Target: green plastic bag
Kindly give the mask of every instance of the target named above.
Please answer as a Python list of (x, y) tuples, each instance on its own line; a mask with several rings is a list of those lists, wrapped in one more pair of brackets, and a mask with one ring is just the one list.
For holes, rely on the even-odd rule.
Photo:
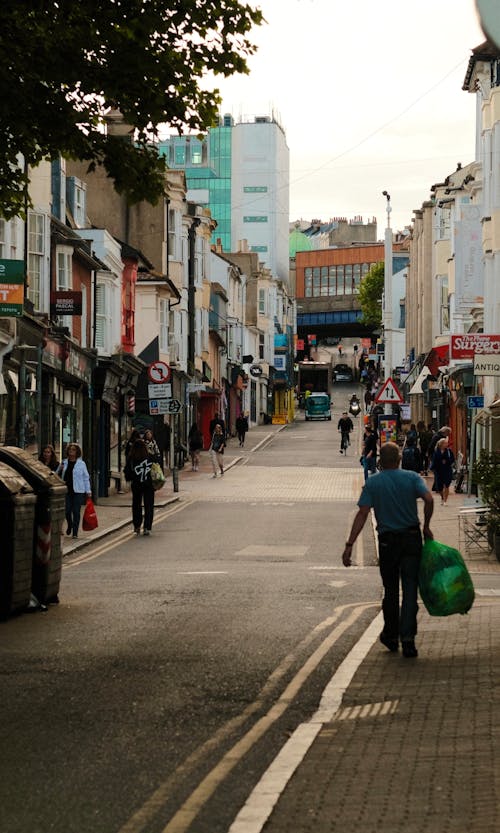
[(419, 589), (422, 600), (429, 614), (433, 616), (446, 616), (458, 613), (463, 614), (467, 613), (472, 606), (474, 599), (474, 587), (469, 573), (461, 555), (457, 550), (435, 540), (426, 540), (423, 548), (419, 572)]

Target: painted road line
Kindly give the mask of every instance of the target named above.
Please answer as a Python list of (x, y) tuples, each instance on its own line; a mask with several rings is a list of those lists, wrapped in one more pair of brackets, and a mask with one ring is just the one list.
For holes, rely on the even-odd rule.
[(340, 706), (344, 693), (361, 663), (374, 643), (381, 628), (382, 613), (378, 613), (363, 635), (339, 667), (324, 691), (319, 708), (309, 722), (299, 725), (256, 786), (245, 804), (230, 827), (228, 833), (260, 833), (266, 823), (290, 779), (302, 761), (325, 723), (331, 722)]
[[(252, 716), (266, 704), (285, 675), (296, 662), (301, 653), (323, 632), (334, 626), (345, 612), (352, 611), (348, 626), (352, 617), (356, 618), (377, 603), (367, 603), (362, 605), (352, 603), (337, 607), (332, 615), (316, 625), (282, 661), (268, 678), (257, 698), (244, 709), (242, 713), (228, 721), (210, 738), (193, 752), (155, 791), (147, 800), (120, 829), (117, 833), (141, 833), (161, 810), (179, 786), (209, 754), (213, 754), (218, 747), (225, 742)], [(316, 651), (306, 662), (308, 673), (302, 680), (302, 684), (314, 669), (310, 665), (314, 656), (318, 663), (340, 634), (337, 627), (325, 639), (317, 650), (323, 649), (320, 656)], [(186, 830), (187, 808), (184, 804), (186, 811), (182, 818), (177, 818), (176, 827), (167, 827), (164, 831), (179, 831)], [(290, 698), (289, 685), (278, 701), (284, 703), (285, 694)], [(219, 784), (218, 780), (211, 782), (210, 796)], [(234, 757), (234, 766), (245, 752), (239, 748), (239, 757)], [(195, 814), (202, 808), (197, 794), (198, 806)], [(205, 802), (209, 798), (205, 785)], [(294, 680), (303, 672), (302, 668)], [(192, 818), (193, 807), (189, 808)]]
[[(88, 552), (76, 557), (67, 563), (63, 562), (64, 571), (70, 569), (93, 560), (111, 551), (117, 547), (122, 543), (137, 538), (132, 529), (127, 531), (103, 544), (99, 547), (93, 548)], [(175, 504), (170, 508), (163, 512), (155, 514), (153, 525), (154, 526), (169, 517), (181, 511), (194, 502), (194, 499), (188, 499), (181, 504)]]

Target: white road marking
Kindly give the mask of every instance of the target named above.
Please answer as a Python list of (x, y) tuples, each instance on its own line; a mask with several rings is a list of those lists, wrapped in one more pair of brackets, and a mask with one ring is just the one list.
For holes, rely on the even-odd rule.
[(344, 581), (331, 581), (327, 583), (333, 587), (339, 588), (344, 586), (348, 583)]
[(234, 555), (252, 557), (258, 556), (275, 557), (291, 557), (296, 558), (305, 556), (309, 548), (307, 545), (281, 545), (257, 544), (255, 545), (250, 545), (236, 552)]
[(475, 588), (475, 594), (479, 596), (484, 596), (493, 597), (500, 596), (500, 589), (487, 588), (481, 589)]
[(258, 783), (230, 827), (228, 833), (260, 833), (266, 823), (290, 779), (304, 758), (324, 724), (332, 721), (341, 704), (343, 695), (359, 666), (374, 643), (381, 628), (382, 613), (379, 613), (339, 667), (324, 691), (319, 708), (309, 722), (299, 725)]
[(186, 571), (182, 572), (178, 572), (177, 575), (224, 575), (228, 574), (228, 571)]

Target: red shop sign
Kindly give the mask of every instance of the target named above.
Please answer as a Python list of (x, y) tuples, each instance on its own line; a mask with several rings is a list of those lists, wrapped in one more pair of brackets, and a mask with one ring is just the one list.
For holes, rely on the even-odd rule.
[(500, 335), (491, 335), (480, 333), (467, 333), (469, 334), (451, 335), (450, 340), (450, 359), (472, 359), (475, 354), (479, 354), (500, 355)]

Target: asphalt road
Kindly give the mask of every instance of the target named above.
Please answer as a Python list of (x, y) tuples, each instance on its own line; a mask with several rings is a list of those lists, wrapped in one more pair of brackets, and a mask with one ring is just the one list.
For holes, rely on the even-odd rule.
[(340, 557), (361, 483), (359, 460), (361, 417), (347, 456), (339, 455), (338, 417), (345, 404), (341, 401), (330, 422), (295, 422), (218, 479), (194, 478), (179, 503), (157, 513), (152, 537), (138, 538), (123, 532), (65, 560), (60, 604), (45, 614), (26, 615), (1, 624), (0, 723), (0, 828), (7, 833), (225, 833), (257, 780), (296, 727), (316, 710), (325, 684), (379, 609), (380, 589), (371, 532), (368, 528), (358, 549), (359, 569), (344, 570)]

